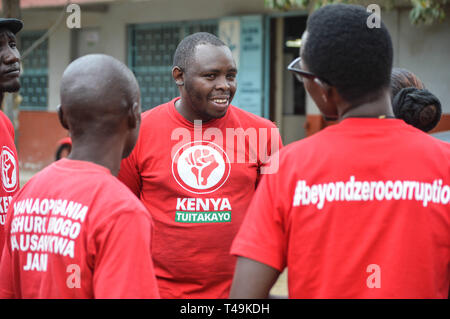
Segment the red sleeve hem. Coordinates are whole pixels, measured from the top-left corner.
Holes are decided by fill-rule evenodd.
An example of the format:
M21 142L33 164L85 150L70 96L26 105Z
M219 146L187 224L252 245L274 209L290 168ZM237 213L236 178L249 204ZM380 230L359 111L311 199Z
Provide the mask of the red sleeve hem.
M284 270L285 266L284 262L282 261L283 257L279 255L275 254L268 253L268 249L253 245L243 241L239 240L234 242L231 249L231 254L234 255L252 259L258 262L262 263L275 269L281 272Z

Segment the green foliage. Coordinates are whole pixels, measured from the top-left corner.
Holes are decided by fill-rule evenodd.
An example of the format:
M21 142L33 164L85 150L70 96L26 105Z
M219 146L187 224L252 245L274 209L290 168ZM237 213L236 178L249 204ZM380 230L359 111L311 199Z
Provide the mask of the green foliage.
M355 0L264 0L265 6L268 8L286 11L293 9L304 9L310 11L315 10L327 4L340 3L360 4L367 5L374 2L380 5L384 10L392 10L395 6L395 0L368 1L360 0L361 1ZM436 22L442 22L445 18L445 8L450 2L450 0L410 0L405 2L405 4L409 2L412 7L410 11L410 20L412 24L418 25L422 24L426 25L430 25Z

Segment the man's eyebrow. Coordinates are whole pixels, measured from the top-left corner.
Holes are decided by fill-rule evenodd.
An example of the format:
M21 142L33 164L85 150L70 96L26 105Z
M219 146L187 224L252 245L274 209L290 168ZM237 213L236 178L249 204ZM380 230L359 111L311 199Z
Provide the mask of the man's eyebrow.
M210 73L220 73L224 70L216 69L206 69L208 70L203 70L199 72L203 74ZM231 68L226 71L227 73L230 72L237 73L237 69L235 68Z

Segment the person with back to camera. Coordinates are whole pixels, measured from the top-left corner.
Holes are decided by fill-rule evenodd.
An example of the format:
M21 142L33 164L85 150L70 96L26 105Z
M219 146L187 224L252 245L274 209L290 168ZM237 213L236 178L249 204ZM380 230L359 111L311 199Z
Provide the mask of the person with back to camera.
M279 174L264 176L253 198L242 226L232 245L231 254L239 256L229 298L266 298L281 270L288 268L289 298L448 298L450 272L448 267L450 260L449 211L450 189L450 145L434 138L394 117L391 104L390 86L393 52L391 38L383 22L380 28L367 28L366 22L370 14L361 6L339 4L326 6L314 12L308 19L300 50L300 56L287 67L302 81L306 89L324 116L336 118L339 123L283 148L279 155Z
M0 298L159 298L151 254L151 216L142 204L116 177L122 159L130 154L136 142L140 125L140 94L137 82L133 74L124 64L107 55L86 55L74 61L66 68L61 81L61 103L58 113L62 126L70 131L74 147L68 157L55 162L35 175L14 198L9 208L6 229L7 238L0 267Z

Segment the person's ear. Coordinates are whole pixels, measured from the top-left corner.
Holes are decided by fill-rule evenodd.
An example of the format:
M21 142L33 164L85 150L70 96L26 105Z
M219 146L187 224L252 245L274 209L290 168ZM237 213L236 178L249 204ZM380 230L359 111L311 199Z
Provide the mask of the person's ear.
M179 87L184 85L184 73L182 69L180 67L176 66L174 68L173 66L172 73L173 79L174 79L177 86Z
M138 102L134 102L132 106L132 107L129 108L128 119L128 124L129 128L133 129L139 126L141 119L141 117L140 106Z
M314 78L314 81L319 87L321 95L322 98L325 103L328 103L330 99L332 94L332 87L323 81L317 78Z
M62 107L60 103L57 107L57 111L59 120L61 124L65 129L69 130L69 128L65 119Z
M317 84L317 85L319 89L319 93L323 103L326 105L326 109L329 110L336 110L336 114L330 115L331 114L324 115L325 120L328 121L334 121L338 119L338 115L336 106L337 104L336 98L336 94L338 94L336 88L317 78L315 78L313 83Z

